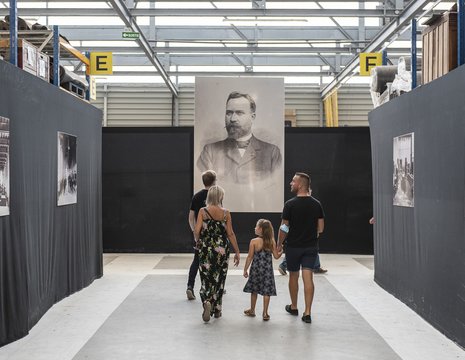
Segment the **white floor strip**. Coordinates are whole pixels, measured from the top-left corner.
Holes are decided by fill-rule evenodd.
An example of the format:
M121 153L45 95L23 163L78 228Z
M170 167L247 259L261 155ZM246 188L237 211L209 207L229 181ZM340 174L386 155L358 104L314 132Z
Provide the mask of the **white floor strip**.
M88 287L55 304L31 330L28 336L0 349L0 360L71 360L75 355L94 334L111 314L137 286L150 270L161 260L163 256L145 255L130 255L119 256L104 268L104 276L100 279L95 281Z
M465 360L465 351L434 328L407 306L376 284L373 279L373 271L368 270L365 266L351 259L340 259L344 256L338 255L335 259L334 255L322 255L322 261L329 270L327 277L328 281L336 288L361 315L385 340L402 359L411 360L427 360L450 359ZM350 274L347 273L350 268Z

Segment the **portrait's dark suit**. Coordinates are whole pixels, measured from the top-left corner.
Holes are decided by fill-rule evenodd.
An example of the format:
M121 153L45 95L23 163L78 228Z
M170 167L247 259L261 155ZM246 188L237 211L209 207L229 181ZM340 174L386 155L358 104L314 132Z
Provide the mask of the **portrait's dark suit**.
M253 136L242 157L235 139L228 138L224 140L205 145L197 162L198 168L202 171L210 169L216 171L218 175L219 181L231 181L242 184L250 183L252 181L258 181L267 179L274 171L280 167L282 163L282 159L280 151L278 147L274 145L260 140Z

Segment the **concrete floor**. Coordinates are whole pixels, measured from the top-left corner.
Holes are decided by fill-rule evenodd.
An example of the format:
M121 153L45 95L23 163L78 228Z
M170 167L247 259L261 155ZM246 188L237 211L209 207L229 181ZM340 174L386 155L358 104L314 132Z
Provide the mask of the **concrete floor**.
M315 275L316 292L313 310L313 324L305 324L297 317L290 316L283 309L288 302L287 277L276 274L278 297L272 297L269 312L272 320L263 323L260 315L252 319L241 314L249 305L249 295L241 292L246 280L242 277L243 257L238 270L231 266L226 284L227 292L224 298L223 317L205 324L201 319L202 308L199 300L188 301L185 296L185 286L192 255L136 254L104 254L104 276L85 289L65 299L51 308L26 337L0 349L0 359L68 360L95 359L164 359L261 359L306 358L314 360L376 359L383 360L399 359L410 360L465 359L465 351L446 338L403 304L376 285L373 280L373 256L321 255L322 265L329 270L327 275ZM261 298L258 299L257 314L261 314ZM303 299L299 298L299 307L303 309ZM196 293L200 286L197 278Z

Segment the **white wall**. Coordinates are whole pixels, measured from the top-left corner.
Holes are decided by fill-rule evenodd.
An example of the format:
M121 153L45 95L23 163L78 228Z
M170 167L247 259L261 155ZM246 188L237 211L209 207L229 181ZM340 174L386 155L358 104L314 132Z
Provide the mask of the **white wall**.
M158 84L131 85L125 84L108 84L106 92L101 84L97 88L97 100L92 102L95 106L103 110L107 126L172 126L172 97L166 86ZM338 93L339 115L339 126L368 126L368 112L373 109L371 99L367 85L348 85L339 89ZM297 126L319 126L323 117L319 87L305 86L295 86L285 85L285 109L295 109L297 118ZM194 86L190 84L179 86L179 126L193 126L194 118ZM104 109L105 96L107 104L106 113Z

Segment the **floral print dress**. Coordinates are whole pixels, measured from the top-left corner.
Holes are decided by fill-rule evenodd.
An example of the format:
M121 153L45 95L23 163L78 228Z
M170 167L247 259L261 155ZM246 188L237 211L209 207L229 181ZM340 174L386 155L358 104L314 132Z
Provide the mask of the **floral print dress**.
M275 296L277 295L274 276L272 258L272 253L269 251L262 250L254 253L254 257L251 266L248 280L243 290L244 292L251 293L256 293L265 296Z
M216 311L221 311L222 307L222 298L228 267L229 256L230 252L225 228L226 224L226 210L222 220L214 220L205 208L203 208L209 218L203 219L203 228L200 235L199 263L200 263L199 271L201 280L200 296L203 303L208 300L212 305L211 316Z

